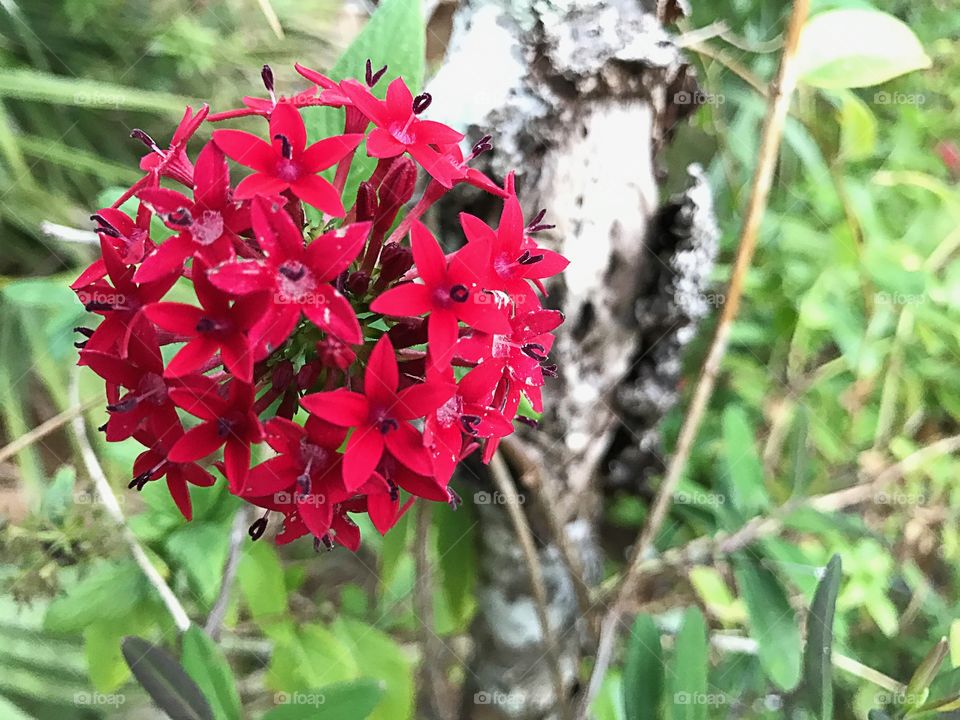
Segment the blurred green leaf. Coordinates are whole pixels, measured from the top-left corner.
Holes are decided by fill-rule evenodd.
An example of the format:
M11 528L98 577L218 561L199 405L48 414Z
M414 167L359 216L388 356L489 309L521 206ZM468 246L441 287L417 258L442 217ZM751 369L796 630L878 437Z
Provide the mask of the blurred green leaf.
M283 571L274 547L264 542L256 542L247 547L239 564L237 576L242 594L255 621L269 635L272 626L283 623L287 619L288 603Z
M763 563L744 553L736 556L734 562L737 583L748 610L751 635L758 643L760 664L771 681L782 690L792 690L800 680L801 651L801 641L799 629L794 612L789 603L785 588L775 574L765 567Z
M140 569L132 560L124 560L116 563L101 562L63 596L57 598L49 605L44 622L45 629L54 633L75 633L102 618L127 615L145 595L147 584Z
M177 529L166 539L166 547L172 558L182 565L188 575L192 585L196 590L203 601L209 606L215 601L220 588L229 545L229 529L220 524L198 521L192 521Z
M657 720L660 716L660 710L664 685L664 665L659 632L652 618L646 614L640 614L635 620L630 638L627 644L626 657L622 678L624 710L626 720Z
M668 681L671 693L666 699L670 720L707 720L709 707L708 698L708 687L709 651L706 625L702 613L693 606L685 611L681 627L676 639L673 659L669 666Z
M813 86L831 89L865 87L879 84L905 73L930 67L931 62L912 30L896 17L877 10L855 9L843 9L822 13L811 18L803 29L796 58L797 68L801 81Z
M848 161L860 161L872 156L876 148L877 130L877 119L867 104L853 93L848 91L843 91L840 96L841 100L840 117L841 139L841 155Z
M123 655L128 665L140 684L158 706L173 720L215 720L211 708L198 686L194 683L174 657L165 650L139 637L126 637L122 644Z
M464 503L455 511L446 504L438 504L433 508L432 515L436 531L436 542L441 585L455 623L463 628L469 621L473 605L472 600L477 577L476 542L476 511L472 504Z
M394 640L379 630L365 623L344 618L338 618L333 625L333 633L351 647L354 656L364 675L382 681L384 688L383 699L370 716L374 720L406 720L413 715L414 681L411 663Z
M191 100L180 96L103 82L66 77L25 69L3 68L0 72L0 97L4 97L91 108L121 109L165 112L178 118Z
M73 496L76 479L76 472L73 466L66 465L59 468L50 483L44 491L41 501L41 512L48 519L55 523L61 521L69 508L74 504Z
M949 651L949 645L946 638L941 638L930 651L912 675L904 694L906 699L905 703L908 708L915 709L923 705L928 698L930 687Z
M756 448L753 427L742 406L730 405L724 411L722 422L723 430L725 467L731 482L733 494L733 504L747 516L755 515L769 507L769 499L764 482L762 463Z
M240 720L242 716L240 699L230 666L223 653L214 641L200 628L192 624L182 638L182 648L181 661L186 672L197 684L208 700L216 720Z
M834 555L828 563L816 589L807 620L807 635L803 659L803 692L807 706L813 711L817 720L832 720L833 710L833 688L832 667L833 629L836 610L836 602L842 577L842 563L839 555Z

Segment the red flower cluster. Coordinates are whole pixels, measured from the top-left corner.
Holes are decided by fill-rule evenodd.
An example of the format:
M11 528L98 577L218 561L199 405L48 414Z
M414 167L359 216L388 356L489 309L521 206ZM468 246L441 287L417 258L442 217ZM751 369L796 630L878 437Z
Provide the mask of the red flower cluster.
M109 419L102 429L110 442L133 438L146 447L135 463L132 487L163 478L184 517L191 517L189 485L210 486L216 479L200 462L223 450L223 460L211 463L226 477L231 492L268 512L250 528L254 539L263 533L270 510L284 515L279 543L312 533L318 543L358 548L360 532L347 513L367 513L380 532L388 530L416 498L457 503L448 483L458 462L480 447L487 462L500 439L512 433L522 394L540 412L540 387L554 368L545 363L561 313L541 308L542 280L563 270L568 261L534 242L544 213L525 226L511 176L502 188L467 163L490 146L485 137L465 159L458 145L464 136L445 125L419 117L432 100L426 93L414 98L401 78L390 83L384 102L370 92L383 73L367 64L366 82L335 81L299 65L296 69L315 86L290 98L276 98L269 67L262 72L270 99L244 98L245 108L213 116L188 109L167 150L141 131L132 133L151 149L140 164L145 174L116 204L95 214L102 255L72 285L88 311L103 316L95 330L83 328L79 363L106 380ZM460 215L466 244L447 255L419 218L444 193L462 181L480 188L504 202L497 229L470 215ZM265 117L269 127L267 140L241 130L217 129L192 163L186 145L203 123L247 115ZM300 108L316 104L344 108L344 134L309 143ZM341 198L358 147L365 141L367 154L379 160L347 210ZM430 177L421 196L403 216L417 185L419 167ZM232 186L228 159L253 171ZM154 217L170 230L159 244L151 236ZM304 203L323 214L320 227L307 223ZM139 205L133 219L119 207L131 198ZM252 446L266 444L256 455L269 458L251 468ZM320 173L333 167L332 182Z

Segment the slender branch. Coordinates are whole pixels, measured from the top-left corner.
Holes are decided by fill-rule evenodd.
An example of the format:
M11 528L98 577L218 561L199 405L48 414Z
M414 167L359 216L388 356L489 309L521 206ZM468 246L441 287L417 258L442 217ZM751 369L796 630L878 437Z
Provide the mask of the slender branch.
M521 501L507 465L499 452L493 456L489 465L491 477L504 499L506 508L518 539L527 565L537 614L543 635L545 651L549 664L557 704L561 717L568 717L568 708L565 702L565 688L559 661L557 644L549 622L547 593L542 569L531 530L521 508Z
M225 617L229 607L232 592L240 560L242 556L241 549L245 540L247 527L249 521L247 509L244 505L236 511L230 533L228 555L218 595L208 617L205 627L207 634L215 641L219 639Z
M103 401L103 397L95 397L70 407L27 432L0 449L0 462L4 462L26 448L62 427L74 418Z
M587 618L593 610L591 590L585 579L584 569L580 556L571 544L556 504L550 491L546 486L546 480L540 463L530 456L520 442L508 437L503 439L500 446L520 470L519 481L535 494L541 506L550 532L573 583L579 611L582 617Z
M95 245L99 243L98 235L94 232L75 228L51 222L45 220L40 223L40 230L45 235L62 241L75 243Z
M185 609L164 579L153 565L139 541L127 524L121 508L86 434L86 429L83 414L76 414L71 421L71 426L85 466L107 513L117 526L135 561L153 587L157 591L179 630L184 633L190 626L191 622ZM79 373L75 367L71 375L70 394L73 405L79 407Z
M809 0L795 0L787 28L779 71L769 90L768 107L762 134L759 155L726 301L693 396L690 407L684 418L676 448L643 530L633 549L626 572L615 591L614 599L602 622L596 663L580 709L581 717L586 717L589 706L599 689L612 655L615 628L619 624L623 603L634 591L639 568L667 517L675 491L690 454L715 386L721 363L728 345L731 329L739 308L746 278L755 250L772 183L785 122L796 81L794 62L801 31L809 11Z
M432 505L428 500L416 503L417 511L416 515L415 558L416 578L413 589L413 604L421 625L420 640L422 657L421 666L421 682L429 714L436 718L444 718L443 707L438 694L444 680L438 664L442 656L434 630L434 619L432 590L433 586L432 571L429 555L429 531L431 523Z

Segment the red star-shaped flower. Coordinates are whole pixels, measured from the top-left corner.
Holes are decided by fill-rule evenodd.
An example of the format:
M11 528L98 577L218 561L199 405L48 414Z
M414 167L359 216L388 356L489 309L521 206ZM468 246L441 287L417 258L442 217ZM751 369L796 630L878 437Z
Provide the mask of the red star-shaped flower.
M378 342L371 354L365 371L363 393L342 389L305 395L301 400L303 407L317 417L339 426L354 428L346 447L343 472L345 484L349 491L360 487L370 477L386 450L399 461L416 472L426 475L432 471L429 458L423 446L421 434L407 421L423 417L449 399L456 386L440 382L427 382L413 385L398 392L399 372L393 346L386 334Z
M234 192L238 199L247 199L257 195L275 195L288 189L301 200L334 217L343 217L344 210L339 194L334 187L317 173L332 166L354 151L363 138L362 134L341 135L321 140L307 147L305 126L298 110L289 103L279 103L269 117L271 144L256 136L239 130L226 129L213 131L213 140L226 155L242 165L252 168L255 172L241 181Z

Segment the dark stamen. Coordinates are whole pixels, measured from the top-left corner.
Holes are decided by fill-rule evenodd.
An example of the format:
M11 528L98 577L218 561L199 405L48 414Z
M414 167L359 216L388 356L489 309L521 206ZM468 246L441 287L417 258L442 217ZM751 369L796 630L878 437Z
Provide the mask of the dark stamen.
M557 377L558 365L554 364L540 366L543 374L549 377Z
M133 478L128 485L128 489L136 488L139 493L150 479L151 475L155 469L151 469L140 474Z
M393 503L399 500L399 489L396 484L391 481L388 481L390 498Z
M492 144L491 142L492 136L488 135L484 135L472 148L472 157L476 157L488 151L492 150Z
M385 65L375 72L373 72L371 59L366 59L365 78L366 83L370 88L374 87L386 71L388 66Z
M83 340L85 341L76 341L73 343L76 349L84 349L87 344L88 340Z
M475 436L479 433L477 427L479 425L482 419L478 416L465 414L460 416L460 423L465 433Z
M302 265L297 268L292 268L286 265L282 265L278 270L283 276L292 281L298 281L303 277L307 269Z
M94 333L93 329L81 326L72 328L76 332L88 338L92 337Z
M120 238L121 234L114 226L99 214L90 215L90 219L95 221L98 225L96 232L116 238Z
M522 265L531 265L536 263L542 260L544 256L543 254L533 255L526 249L517 260L518 263Z
M271 96L272 97L274 93L274 76L272 70L269 65L265 64L262 68L261 73L261 78L266 89Z
M107 428L107 427L109 423L104 423L104 424L100 426L97 428L99 432L106 432Z
M462 499L453 489L448 487L447 489L448 499L448 504L454 511L458 509L462 503Z
M131 131L130 136L142 142L147 147L153 151L158 153L162 153L159 147L153 139L144 131L138 128Z
M199 321L196 324L195 328L197 332L202 333L212 332L220 327L219 323L212 319L207 317L201 317Z
M289 139L285 135L277 133L273 139L280 140L282 156L288 160L292 159L292 145Z
M309 494L311 485L310 481L310 477L306 472L297 477L296 483L301 496L305 496Z
M252 523L248 529L248 533L252 540L255 541L262 537L266 530L268 522L266 515L260 518L259 518Z
M541 345L537 343L529 343L524 345L520 348L523 353L529 357L540 362L541 362L547 359L545 352L545 348Z
M97 301L92 301L84 305L85 311L90 312L112 310L114 309L114 305L105 302Z
M222 438L227 437L232 431L232 427L233 423L229 420L225 418L217 418L217 435Z
M391 431L398 430L399 426L398 422L392 418L385 418L379 422L378 427L379 431L384 435Z
M432 102L432 97L430 93L424 92L414 98L412 108L415 115L418 115L422 113L429 107Z
M167 215L166 220L172 224L184 227L192 225L193 219L188 209L182 207Z
M539 423L537 420L521 415L517 415L514 419L526 425L535 429L539 427Z
M117 412L126 412L134 408L138 403L138 398L134 396L129 395L117 403L107 405L106 408L108 412L116 413Z
M319 538L319 540L328 552L334 550L334 542L332 537L329 531Z
M556 226L552 224L543 224L542 221L544 219L546 212L545 208L539 211L534 218L530 221L526 227L526 231L529 233L533 233L549 229L555 228Z
M469 296L469 291L467 287L461 284L458 284L451 287L450 292L450 298L456 302L460 303L468 301Z

